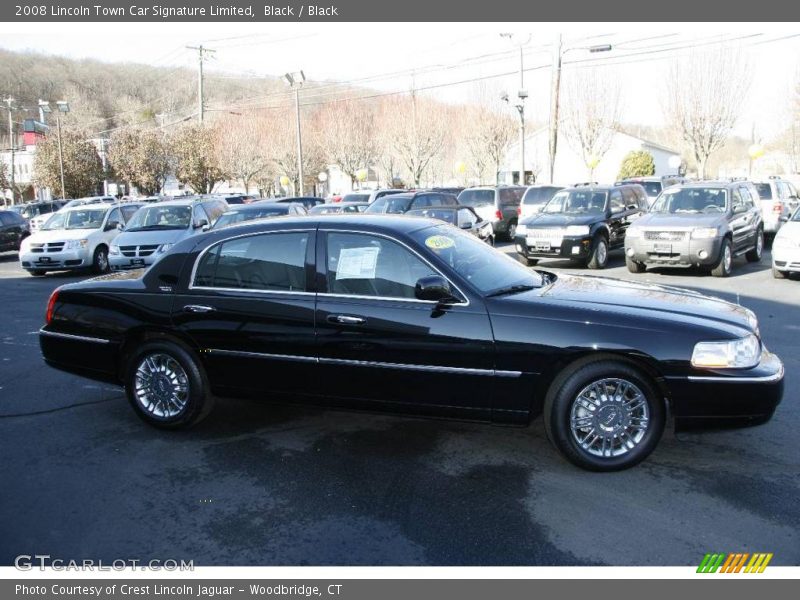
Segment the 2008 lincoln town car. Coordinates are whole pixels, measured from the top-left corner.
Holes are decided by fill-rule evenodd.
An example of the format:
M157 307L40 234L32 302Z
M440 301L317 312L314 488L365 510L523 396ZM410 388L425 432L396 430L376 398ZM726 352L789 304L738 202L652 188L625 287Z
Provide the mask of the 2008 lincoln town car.
M289 218L236 226L195 236L177 244L148 270L118 273L60 287L52 294L40 338L44 359L51 366L94 379L123 384L134 411L148 423L165 429L194 425L209 413L214 396L307 399L321 405L393 409L407 412L483 420L501 424L525 424L543 411L547 435L564 456L575 464L594 471L629 468L649 455L661 437L668 411L678 419L726 419L739 425L768 421L783 396L783 364L763 345L754 313L740 306L688 291L652 285L531 270L473 237L441 222L417 217L356 215L352 216Z

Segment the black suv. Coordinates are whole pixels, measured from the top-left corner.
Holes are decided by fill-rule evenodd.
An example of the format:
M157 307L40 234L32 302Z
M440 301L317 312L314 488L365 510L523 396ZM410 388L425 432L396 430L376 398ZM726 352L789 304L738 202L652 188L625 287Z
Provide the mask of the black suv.
M389 214L403 214L411 210L422 209L434 207L451 206L458 206L458 201L454 195L448 193L429 191L416 191L382 196L370 204L364 213Z
M504 237L509 240L514 239L519 217L519 211L521 200L527 188L523 186L484 186L465 189L458 196L458 203L473 208L480 217L492 223L495 234L499 237Z
M601 269L606 266L609 251L623 247L628 226L647 211L647 196L641 185L629 184L602 186L591 184L564 189L556 193L540 212L521 221L517 227L515 240L516 250L526 261L528 265L535 265L539 258L565 258L580 262L592 269Z
M27 222L20 214L14 211L6 210L0 210L0 252L11 251L19 251L22 240L30 234Z

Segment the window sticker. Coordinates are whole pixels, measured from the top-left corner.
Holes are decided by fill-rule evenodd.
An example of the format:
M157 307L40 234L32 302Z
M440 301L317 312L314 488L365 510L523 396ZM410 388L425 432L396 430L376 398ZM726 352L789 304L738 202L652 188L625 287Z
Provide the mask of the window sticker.
M339 257L337 263L336 280L345 279L375 279L377 260L380 248L373 246L368 247L350 248L344 248L340 250Z
M434 250L441 250L454 247L456 242L451 238L447 236L441 235L435 235L428 237L425 241L425 245L430 248Z

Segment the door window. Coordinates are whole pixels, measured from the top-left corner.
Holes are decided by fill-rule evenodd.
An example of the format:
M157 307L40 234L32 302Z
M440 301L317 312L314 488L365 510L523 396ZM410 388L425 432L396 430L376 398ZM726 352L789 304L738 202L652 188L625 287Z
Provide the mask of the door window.
M437 274L434 270L412 252L397 242L382 237L364 234L336 233L327 233L327 291L336 294L411 299L415 299L415 284L421 278Z
M305 260L309 234L305 232L291 232L256 235L230 240L217 245L204 253L198 265L193 283L194 287L301 292L306 291Z
M123 218L125 223L132 217L139 208L139 206L123 206L121 209Z
M746 209L746 205L739 188L735 188L732 192L732 206L734 214L744 212Z
M122 223L120 210L117 208L113 208L110 212L105 224L118 223Z
M625 208L625 204L621 192L618 190L614 190L610 195L610 207L612 214L624 212Z

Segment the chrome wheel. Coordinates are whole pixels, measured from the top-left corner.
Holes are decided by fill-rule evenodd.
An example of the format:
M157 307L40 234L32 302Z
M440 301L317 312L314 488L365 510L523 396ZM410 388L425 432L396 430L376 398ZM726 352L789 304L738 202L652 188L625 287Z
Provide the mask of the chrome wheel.
M762 257L764 242L764 236L763 232L759 231L757 235L756 251L756 255L759 260Z
M726 272L730 272L732 267L732 253L730 245L725 245L724 249L723 260L724 269Z
M516 235L516 231L517 227L516 223L509 224L507 235L512 240L514 239Z
M185 371L178 361L168 354L160 353L154 353L143 357L136 370L134 382L134 394L137 402L149 415L163 419L169 419L179 416L185 409L189 395L189 380Z
M630 381L617 378L605 378L593 382L583 388L573 400L570 415L570 429L574 440L582 450L594 456L609 458L626 454L638 446L644 438L650 422L650 413L646 397L638 387Z
M601 239L598 241L597 254L597 262L601 265L605 265L608 255L608 250L605 241Z

